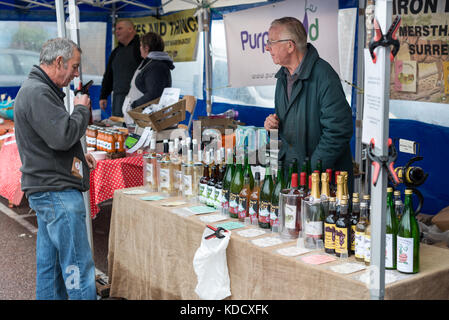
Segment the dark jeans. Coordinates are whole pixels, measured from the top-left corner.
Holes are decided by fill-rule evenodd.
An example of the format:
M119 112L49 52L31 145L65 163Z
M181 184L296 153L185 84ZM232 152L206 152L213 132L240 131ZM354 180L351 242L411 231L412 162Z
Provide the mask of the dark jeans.
M123 117L122 109L123 103L127 94L125 93L113 93L112 106L112 116Z

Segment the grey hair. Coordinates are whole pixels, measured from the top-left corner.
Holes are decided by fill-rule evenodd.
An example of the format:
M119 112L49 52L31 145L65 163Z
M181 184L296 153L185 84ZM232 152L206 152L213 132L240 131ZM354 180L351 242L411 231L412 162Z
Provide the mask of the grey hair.
M297 18L291 17L284 17L274 20L271 24L271 26L282 26L284 29L283 36L294 41L296 46L298 50L302 51L306 48L307 44L307 34L305 29L302 23Z
M64 38L56 38L46 41L42 47L40 54L40 64L51 65L58 56L62 56L64 64L73 57L74 49L75 49L82 53L81 49L76 43L71 40Z

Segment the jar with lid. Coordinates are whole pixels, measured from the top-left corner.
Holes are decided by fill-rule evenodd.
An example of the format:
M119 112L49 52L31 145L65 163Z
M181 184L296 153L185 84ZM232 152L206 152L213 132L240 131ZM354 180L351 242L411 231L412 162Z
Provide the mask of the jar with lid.
M115 145L116 152L123 152L125 151L124 147L124 143L125 141L123 133L119 131L116 131L114 135L116 140Z

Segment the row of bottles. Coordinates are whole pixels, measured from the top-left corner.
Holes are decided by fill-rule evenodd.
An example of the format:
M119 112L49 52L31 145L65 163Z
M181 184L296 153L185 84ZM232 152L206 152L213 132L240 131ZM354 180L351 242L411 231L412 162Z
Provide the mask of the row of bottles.
M86 130L86 143L87 147L92 147L99 151L105 151L108 153L125 152L125 134L118 130L107 129L99 126L89 125Z

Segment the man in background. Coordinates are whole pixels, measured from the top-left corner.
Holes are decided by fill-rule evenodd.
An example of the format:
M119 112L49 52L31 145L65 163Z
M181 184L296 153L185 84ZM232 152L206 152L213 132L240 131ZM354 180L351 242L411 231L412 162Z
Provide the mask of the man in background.
M103 78L99 104L102 110L106 110L108 96L112 93L112 116L123 117L122 106L126 96L130 88L130 84L135 71L143 59L140 54L140 44L139 37L136 33L133 23L129 20L119 20L115 26L115 33L118 45L112 52L109 58L108 63Z

